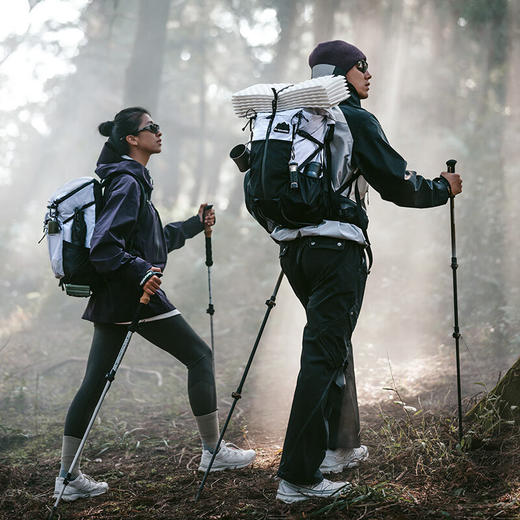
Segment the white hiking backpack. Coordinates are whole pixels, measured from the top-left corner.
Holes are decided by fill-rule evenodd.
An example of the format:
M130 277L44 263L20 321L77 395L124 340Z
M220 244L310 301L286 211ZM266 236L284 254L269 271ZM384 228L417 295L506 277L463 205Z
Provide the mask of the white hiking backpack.
M101 276L96 272L89 259L91 241L96 221L103 205L103 193L114 176L126 174L131 176L138 181L141 189L141 200L139 218L145 205L146 192L140 180L129 172L121 172L107 177L101 182L92 177L82 177L69 181L58 189L50 198L44 220L44 237L47 236L48 248L52 271L59 281L59 285L69 296L89 297L96 288L102 281Z
M100 183L92 177L81 177L68 182L57 190L50 198L47 212L44 219L44 230L47 240L51 267L56 278L60 280L59 285L65 290L68 295L89 297L96 282L96 274L89 260L90 243L94 229L97 215L101 206L102 196L102 188Z

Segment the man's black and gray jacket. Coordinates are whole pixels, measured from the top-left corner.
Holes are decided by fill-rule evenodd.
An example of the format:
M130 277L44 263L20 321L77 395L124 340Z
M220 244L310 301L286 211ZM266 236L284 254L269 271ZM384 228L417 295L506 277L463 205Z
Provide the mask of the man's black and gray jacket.
M376 117L361 107L359 97L353 87L349 85L351 96L332 110L335 120L335 129L331 147L331 175L334 188L337 189L358 170L361 174L353 184L347 188L343 194L355 200L355 184L363 200L369 185L378 191L382 198L403 207L428 208L445 204L449 198L449 182L441 176L430 181L415 172L407 170L407 163L390 145ZM361 230L353 224L327 220L320 224L296 229L277 227L270 236L278 241L293 240L302 236L326 236L345 239L365 244L365 239Z

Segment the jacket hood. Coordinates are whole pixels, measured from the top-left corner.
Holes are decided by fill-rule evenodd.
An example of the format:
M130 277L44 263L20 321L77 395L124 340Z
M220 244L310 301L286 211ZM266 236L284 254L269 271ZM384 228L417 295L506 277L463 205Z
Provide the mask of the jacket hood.
M153 189L153 182L149 172L144 166L137 161L123 157L117 152L111 143L108 140L103 147L97 162L96 173L102 180L115 173L119 173L130 172L141 180L143 184L149 191L149 194Z

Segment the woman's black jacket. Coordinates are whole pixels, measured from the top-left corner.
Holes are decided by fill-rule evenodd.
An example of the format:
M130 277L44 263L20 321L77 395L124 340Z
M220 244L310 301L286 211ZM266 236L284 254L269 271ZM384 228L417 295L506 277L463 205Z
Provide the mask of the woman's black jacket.
M112 323L132 321L142 290L140 283L146 273L152 266L159 267L164 272L169 252L183 246L186 239L192 237L203 230L203 225L197 215L183 222L174 222L163 227L158 213L151 201L152 181L148 170L138 162L131 159L125 159L113 152L109 145L105 145L98 161L96 172L101 179L112 178L104 193L104 205L97 219L91 242L90 259L97 272L102 275L104 282L95 290L88 303L82 318L95 322ZM168 299L163 291L159 290L151 299L143 314L143 318L151 317L174 310L174 306Z

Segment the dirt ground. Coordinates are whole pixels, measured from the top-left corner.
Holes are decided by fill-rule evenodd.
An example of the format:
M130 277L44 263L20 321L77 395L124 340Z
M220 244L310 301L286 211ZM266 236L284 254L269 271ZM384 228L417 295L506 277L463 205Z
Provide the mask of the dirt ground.
M284 432L265 433L248 431L244 421L247 411L240 413L239 420L232 422L227 438L242 446L253 446L257 451L257 459L251 467L241 470L211 473L200 501L193 501L203 475L197 471L200 454L197 436L187 412L173 418L159 410L148 410L130 431L122 420L119 428L94 427L81 469L97 479L108 481L110 488L108 493L96 498L61 504L56 519L264 519L341 518L357 520L438 519L505 519L520 518L520 476L518 472L520 438L516 429L503 427L499 433L472 450L460 448L452 409L425 412L403 409L391 403L362 407L363 439L370 449L370 459L361 466L333 476L332 480L348 480L354 485L348 494L335 500L312 500L290 506L276 500L276 473ZM41 434L31 437L9 430L0 430L0 519L45 519L53 505L52 490L59 458L56 442L62 425L55 423L41 428Z

